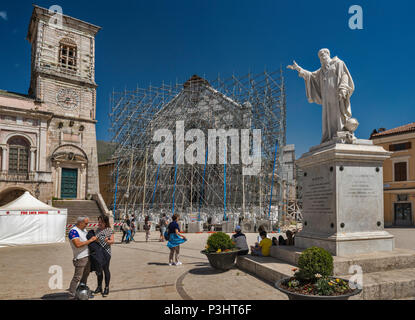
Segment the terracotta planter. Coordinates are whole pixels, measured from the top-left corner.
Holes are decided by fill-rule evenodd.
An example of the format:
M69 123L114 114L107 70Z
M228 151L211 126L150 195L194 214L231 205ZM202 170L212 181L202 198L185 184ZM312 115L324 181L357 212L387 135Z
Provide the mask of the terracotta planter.
M292 278L286 278L279 280L276 284L276 288L280 291L284 293L288 296L289 300L347 300L351 297L357 295L361 293L362 289L356 289L352 292L344 295L329 296L311 295L306 295L293 292L292 292L281 287L281 284L286 282L287 281ZM341 280L348 281L344 279L343 279Z
M235 260L239 251L239 250L235 251L216 253L208 253L204 251L201 251L201 253L206 255L212 267L219 270L225 271L230 269L234 266L235 262Z

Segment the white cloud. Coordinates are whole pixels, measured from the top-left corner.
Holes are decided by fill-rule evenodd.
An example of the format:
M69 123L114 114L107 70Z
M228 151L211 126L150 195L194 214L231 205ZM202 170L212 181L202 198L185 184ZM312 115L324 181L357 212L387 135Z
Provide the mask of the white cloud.
M2 18L7 21L8 20L7 16L7 12L5 11L0 11L0 18Z

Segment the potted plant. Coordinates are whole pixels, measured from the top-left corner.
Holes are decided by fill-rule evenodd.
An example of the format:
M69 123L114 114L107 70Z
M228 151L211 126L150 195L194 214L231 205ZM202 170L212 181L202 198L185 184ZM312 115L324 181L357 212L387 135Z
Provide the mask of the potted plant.
M333 258L327 250L316 247L312 247L305 250L300 256L298 262L298 268L292 269L295 273L293 277L281 279L276 284L276 288L282 292L288 295L290 300L346 300L355 295L359 294L363 290L349 286L349 281L344 279L333 277Z
M235 246L234 242L231 240L230 236L225 233L221 232L217 232L209 236L205 250L201 251L201 253L206 255L210 263L213 268L225 271L231 269L234 265L237 254L239 250Z

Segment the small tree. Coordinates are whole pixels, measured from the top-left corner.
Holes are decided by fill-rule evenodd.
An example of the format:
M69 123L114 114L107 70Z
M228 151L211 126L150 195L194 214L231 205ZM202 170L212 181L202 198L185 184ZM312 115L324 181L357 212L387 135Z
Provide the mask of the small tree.
M210 236L209 237L207 241L207 251L212 252L216 252L220 249L222 251L229 249L233 249L235 246L230 237L230 236L225 233L221 232L216 232L218 233L215 233Z
M316 279L315 275L318 274L323 277L328 277L333 275L333 268L334 268L332 255L326 250L321 248L316 247L312 247L303 251L299 258L298 263L299 271L295 274L296 278L304 280L311 280Z

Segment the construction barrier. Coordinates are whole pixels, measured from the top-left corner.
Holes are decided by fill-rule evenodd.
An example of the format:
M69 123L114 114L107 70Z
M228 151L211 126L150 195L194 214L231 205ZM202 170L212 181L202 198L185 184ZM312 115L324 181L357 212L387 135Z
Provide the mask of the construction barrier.
M88 224L87 227L97 227L98 225L98 223L94 223L92 224ZM75 224L68 224L70 225L66 225L66 227L67 229L76 226ZM121 224L123 223L114 223L114 227L119 226L123 225Z

